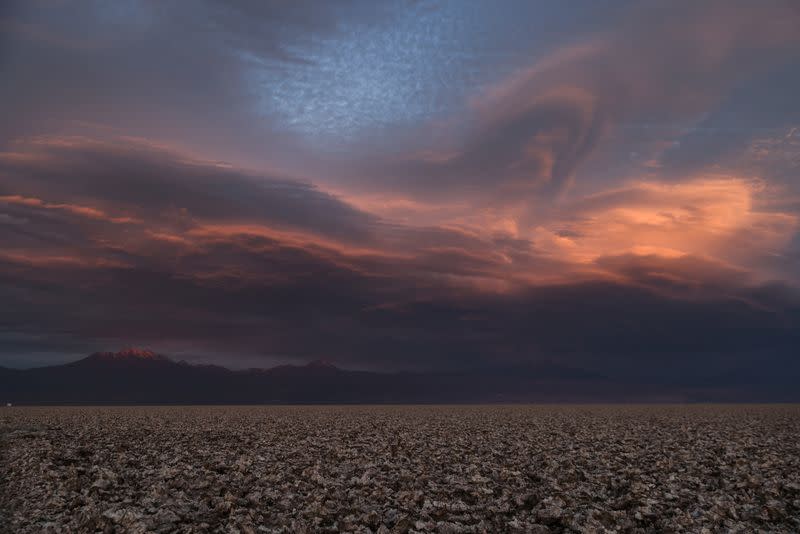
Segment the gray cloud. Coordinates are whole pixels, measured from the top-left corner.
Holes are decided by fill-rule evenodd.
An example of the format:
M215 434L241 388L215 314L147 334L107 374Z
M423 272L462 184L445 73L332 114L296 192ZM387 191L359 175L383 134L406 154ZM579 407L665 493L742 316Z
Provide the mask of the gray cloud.
M56 219L60 214L79 213L81 205L100 210L103 214L89 214L89 218L132 218L154 222L171 222L178 228L190 225L194 219L225 223L254 223L269 224L276 228L292 228L344 239L367 241L378 219L354 208L309 184L286 178L246 172L223 165L184 158L168 150L137 141L100 142L79 138L56 138L21 144L14 151L0 154L1 195L24 197L9 206L16 211L8 215L19 217L25 205L24 198L31 198L57 206L37 215L43 221ZM47 199L58 199L55 204Z
M266 115L257 111L262 97L248 83L247 53L278 62L298 61L289 50L294 44L335 32L342 17L370 18L379 15L379 10L354 2L337 6L321 1L285 2L248 2L124 0L112 3L91 1L85 2L10 2L0 14L0 72L7 81L0 89L0 109L5 119L0 128L0 146L24 135L90 133L136 135L170 142L213 157L290 166L297 163L299 153L310 160L309 152L300 149L300 141Z
M482 197L482 201L521 196L551 198L569 187L576 173L612 129L626 122L652 122L696 120L725 97L727 91L755 74L797 58L799 14L788 2L778 0L761 3L755 10L749 2L672 2L638 7L615 31L598 35L578 45L557 51L507 80L474 101L472 110L477 116L461 144L390 165L389 182L397 190L424 195ZM373 171L381 176L386 162L378 162Z

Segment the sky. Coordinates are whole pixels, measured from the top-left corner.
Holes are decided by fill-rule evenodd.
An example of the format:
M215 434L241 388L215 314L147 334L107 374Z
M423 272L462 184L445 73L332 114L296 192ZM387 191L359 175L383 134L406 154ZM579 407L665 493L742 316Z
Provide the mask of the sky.
M478 370L545 360L636 381L712 378L740 372L777 376L800 366L796 352L800 337L800 7L793 0L644 0L408 0L404 1L250 0L11 0L0 9L0 366L27 367L66 362L94 351L141 345L185 360L243 368L327 359L345 368L379 370Z

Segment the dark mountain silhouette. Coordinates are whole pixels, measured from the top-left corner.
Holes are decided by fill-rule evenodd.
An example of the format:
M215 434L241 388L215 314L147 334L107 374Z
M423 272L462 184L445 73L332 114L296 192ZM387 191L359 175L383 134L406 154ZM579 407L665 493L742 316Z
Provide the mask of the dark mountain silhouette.
M141 403L187 404L339 403L583 402L682 401L705 400L788 400L778 391L776 397L762 391L732 391L721 388L683 388L672 385L634 385L615 381L587 371L546 362L455 373L382 373L341 369L322 359L303 366L286 365L265 369L232 370L214 365L196 365L176 361L148 350L128 349L118 352L100 352L67 364L23 370L0 368L0 401L25 404L109 403L114 404Z

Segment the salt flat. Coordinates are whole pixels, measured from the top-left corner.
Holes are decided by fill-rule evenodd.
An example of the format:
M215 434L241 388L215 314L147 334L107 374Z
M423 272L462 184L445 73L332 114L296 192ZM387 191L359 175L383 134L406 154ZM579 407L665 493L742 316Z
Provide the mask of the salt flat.
M9 532L580 532L729 531L800 532L800 405L753 406L574 406L532 406L121 407L13 407L0 410L2 449L0 521Z

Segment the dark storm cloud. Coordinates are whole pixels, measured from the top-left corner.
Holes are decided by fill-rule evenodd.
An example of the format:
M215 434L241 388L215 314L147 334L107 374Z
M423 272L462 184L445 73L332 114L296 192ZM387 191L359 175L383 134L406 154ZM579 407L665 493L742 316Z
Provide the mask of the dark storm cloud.
M275 250L254 255L250 260L270 269L269 281L250 278L204 280L169 271L108 267L82 269L27 267L27 274L13 273L13 285L26 289L25 298L10 299L14 312L2 317L7 329L37 336L38 343L28 342L28 348L45 349L52 339L82 339L91 347L135 342L166 346L171 343L201 351L225 352L229 364L236 365L236 354L286 355L297 362L324 357L346 366L458 369L499 366L555 358L561 363L593 368L611 376L644 377L659 373L662 379L686 379L713 373L720 364L732 368L762 363L780 374L778 365L791 363L798 330L798 299L786 288L745 288L729 285L711 295L680 299L645 287L653 282L648 277L640 283L591 282L535 288L508 296L474 293L431 295L413 279L374 271L367 274L335 265L315 255L295 250ZM239 264L243 252L232 245L217 250ZM403 299L384 306L387 298Z

